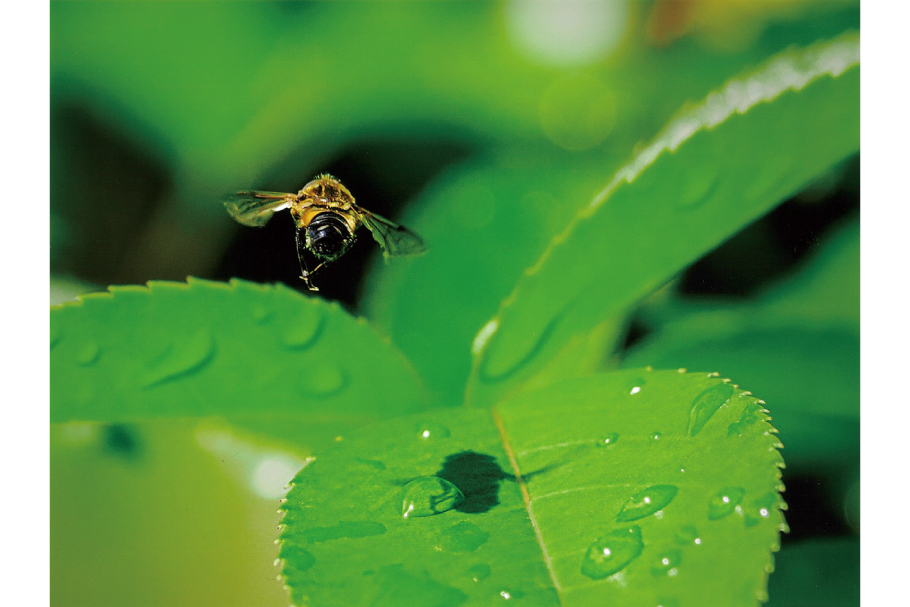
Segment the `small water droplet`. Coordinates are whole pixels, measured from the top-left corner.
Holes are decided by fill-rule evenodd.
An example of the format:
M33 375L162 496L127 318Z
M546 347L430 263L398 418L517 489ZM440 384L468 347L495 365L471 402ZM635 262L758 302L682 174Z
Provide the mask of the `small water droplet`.
M296 379L296 388L298 393L305 398L326 398L337 394L347 387L349 381L347 373L336 365L328 363L315 363L307 368L305 375Z
M730 384L722 383L718 383L701 392L693 401L691 405L687 435L694 436L698 434L718 409L726 403L734 393L734 388Z
M525 595L522 591L509 589L505 589L500 592L501 597L506 600L517 599L521 598Z
M678 488L672 485L655 485L641 491L631 497L616 516L616 520L623 522L637 520L658 512L671 502L678 492Z
M660 554L657 559L656 563L652 565L652 574L659 576L666 575L670 577L674 577L678 574L678 569L681 559L681 551L678 549L670 549Z
M338 525L331 527L308 528L303 531L303 535L307 542L316 543L338 539L368 537L386 533L387 529L383 524L371 521L341 521Z
M776 511L780 506L780 496L775 492L770 492L762 497L753 501L745 510L745 522L746 526L753 526L763 521L771 518L772 513Z
M676 533L676 542L681 545L701 545L701 539L695 526L693 525L685 525Z
M711 196L719 182L719 176L715 173L690 171L685 182L676 193L677 196L675 200L677 208L688 211L698 207L705 203Z
M457 553L470 552L475 550L489 540L490 534L477 525L467 521L462 521L450 527L446 527L438 532L435 537L434 543L437 550Z
M725 487L716 493L710 498L708 516L709 519L716 520L727 516L734 512L736 508L741 502L745 492L744 489L736 487Z
M481 563L473 566L468 570L469 579L475 582L479 582L489 577L491 573L491 569L489 565Z
M418 437L424 440L432 440L450 437L450 430L445 426L437 423L429 422L418 424L416 430Z
M308 349L316 343L321 335L324 324L324 315L315 307L305 307L296 317L288 321L276 324L275 330L278 331L280 341L285 347L296 351Z
M386 470L386 466L383 462L376 460L360 458L355 458L355 461L366 465L376 470L381 471ZM336 440L343 438L341 437L336 437Z
M727 435L728 437L735 436L739 437L744 435L750 427L761 420L762 416L761 412L762 408L758 403L753 403L745 407L739 421L729 424Z
M620 529L607 534L599 538L590 545L582 561L581 572L592 579L604 579L620 571L641 554L644 546L639 525L634 527Z
M663 435L659 432L654 432L649 435L649 439L653 441L659 441L662 436Z
M634 387L630 389L630 395L632 395L636 394L641 391L641 387L637 386Z
M616 433L609 433L597 442L597 446L601 447L614 445L618 441L619 435Z
M458 506L465 500L461 491L452 483L444 479L430 476L432 477L420 477L409 482L402 491L402 515L405 519L409 518L429 516L445 512Z
M151 365L142 383L144 387L151 387L200 370L206 366L213 359L215 351L215 342L210 328L203 327L185 338L177 341L168 348L159 359Z
M96 342L90 341L82 346L76 355L75 359L77 363L83 366L90 366L98 360L100 353L100 349Z

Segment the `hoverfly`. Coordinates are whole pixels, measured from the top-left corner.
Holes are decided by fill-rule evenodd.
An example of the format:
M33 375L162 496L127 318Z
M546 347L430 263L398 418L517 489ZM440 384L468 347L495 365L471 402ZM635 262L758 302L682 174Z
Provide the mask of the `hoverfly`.
M301 276L309 290L318 291L309 279L318 269L342 256L354 242L356 230L364 224L382 248L384 257L418 255L425 251L424 241L415 233L357 205L349 190L336 178L328 174L321 174L304 186L297 194L260 191L240 191L224 203L230 215L240 223L248 226L263 227L276 211L289 209L296 225L297 251L301 269ZM304 259L305 251L311 253L320 263L311 271L307 271Z

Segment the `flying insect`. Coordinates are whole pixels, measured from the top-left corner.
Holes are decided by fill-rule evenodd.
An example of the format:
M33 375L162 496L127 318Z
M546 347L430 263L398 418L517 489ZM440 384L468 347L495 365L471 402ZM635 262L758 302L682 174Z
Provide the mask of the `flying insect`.
M297 251L301 269L301 277L310 290L319 291L311 281L312 275L325 265L341 257L354 243L357 229L364 224L382 248L384 257L416 255L422 254L426 248L422 239L414 232L357 205L349 190L336 178L328 174L321 174L304 186L297 194L261 191L240 191L224 202L228 212L236 221L246 226L263 227L275 212L289 209L296 226ZM319 262L312 271L308 271L304 258L307 251Z

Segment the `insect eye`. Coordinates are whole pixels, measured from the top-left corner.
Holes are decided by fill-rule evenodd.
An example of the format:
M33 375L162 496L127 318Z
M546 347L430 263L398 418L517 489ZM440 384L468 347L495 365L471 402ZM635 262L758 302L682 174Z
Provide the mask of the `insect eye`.
M310 223L307 227L307 246L316 256L328 260L332 260L344 253L352 241L350 229L343 219L332 213L320 213Z

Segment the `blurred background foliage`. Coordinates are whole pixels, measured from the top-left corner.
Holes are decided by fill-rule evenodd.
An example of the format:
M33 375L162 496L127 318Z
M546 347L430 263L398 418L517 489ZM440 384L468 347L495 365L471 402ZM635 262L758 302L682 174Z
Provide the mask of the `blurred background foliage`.
M301 290L291 218L278 216L263 229L242 228L223 212L222 195L242 187L294 192L319 171L340 177L363 206L414 228L429 242L433 256L381 265L376 247L368 237L320 276L321 295L375 321L413 361L441 403L457 405L470 367L469 343L554 235L600 190L633 150L655 135L677 111L781 50L859 29L859 2L831 0L588 0L548 2L51 2L51 303L110 285L194 277L279 282ZM790 528L770 586L771 604L859 604L859 160L849 159L706 256L623 319L615 351L605 354L604 367L650 365L722 372L767 401L784 444ZM287 600L271 565L280 487L310 453L304 448L208 422L119 425L66 424L52 427L52 599L55 605L161 604L284 605ZM409 296L426 316L402 323L391 289Z

